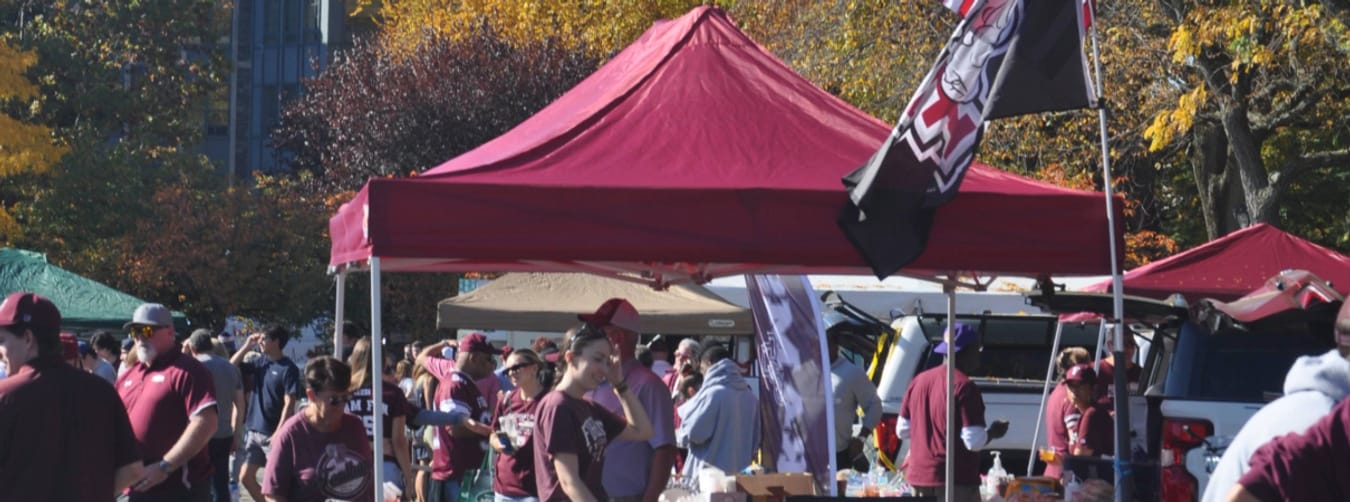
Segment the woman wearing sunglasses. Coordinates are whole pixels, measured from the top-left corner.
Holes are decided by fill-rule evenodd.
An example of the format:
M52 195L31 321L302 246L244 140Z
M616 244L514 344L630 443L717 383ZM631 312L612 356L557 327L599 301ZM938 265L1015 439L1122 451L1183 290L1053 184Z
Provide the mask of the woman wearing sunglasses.
M272 447L267 459L263 481L263 491L268 502L320 502L331 499L364 502L374 502L371 447L362 420L345 412L350 395L351 370L347 365L328 355L310 361L306 366L304 376L309 404L300 412L287 419L272 438Z
M534 468L539 498L546 501L595 501L608 499L602 483L604 453L609 443L614 440L645 441L653 436L652 425L642 405L624 381L621 361L603 330L587 325L571 339L563 356L565 371L557 388L540 399L533 437ZM624 417L620 417L607 409L584 398L587 393L595 390L605 381L611 384L622 405Z
M551 377L545 367L545 363L533 350L521 349L512 352L506 362L506 374L515 388L499 401L494 417L493 427L494 433L490 440L491 447L497 452L493 485L496 502L526 502L538 500L534 472L534 454L531 439L535 423L535 414L539 400L551 385Z

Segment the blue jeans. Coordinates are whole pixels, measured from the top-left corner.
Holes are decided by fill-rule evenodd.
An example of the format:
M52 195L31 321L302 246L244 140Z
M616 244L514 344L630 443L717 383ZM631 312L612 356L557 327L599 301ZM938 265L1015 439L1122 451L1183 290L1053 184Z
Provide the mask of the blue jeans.
M538 502L539 498L527 496L521 497L514 497L498 493L494 493L494 502Z
M461 482L454 480L447 480L443 481L438 481L440 488L440 493L441 497L440 502L456 502L459 494Z

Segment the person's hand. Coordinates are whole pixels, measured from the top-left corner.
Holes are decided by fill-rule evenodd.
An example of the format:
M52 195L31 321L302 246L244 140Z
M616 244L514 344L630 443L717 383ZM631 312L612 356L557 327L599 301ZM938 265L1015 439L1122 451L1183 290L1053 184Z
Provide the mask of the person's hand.
M611 358L607 377L609 382L612 386L624 382L624 377L622 369L622 361L616 350L616 352Z
M261 348L265 336L261 333L256 333L251 335L250 335L247 341L249 345Z
M140 478L130 486L133 492L145 492L165 481L168 477L168 473L161 466L160 462L155 462L146 465L143 470Z
M1009 422L1005 420L996 420L991 423L987 429L987 434L990 439L996 439L1001 438L1008 432Z

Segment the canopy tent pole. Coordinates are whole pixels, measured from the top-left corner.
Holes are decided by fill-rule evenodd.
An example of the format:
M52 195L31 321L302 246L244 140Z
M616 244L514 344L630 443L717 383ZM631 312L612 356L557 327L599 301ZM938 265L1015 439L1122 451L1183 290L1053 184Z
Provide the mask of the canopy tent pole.
M1110 325L1110 320L1102 318L1100 322L1099 327L1099 331L1094 350L1092 355L1093 361L1093 368L1094 372L1099 372L1102 356L1106 353L1104 348L1105 340L1105 335Z
M334 318L333 343L334 343L333 352L334 357L341 357L342 340L344 333L343 329L345 320L345 287L347 271L343 269L337 272L336 277L336 286Z
M374 500L383 500L383 462L384 456L382 434L384 418L382 392L383 383L382 360L381 274L380 269L380 258L372 256L370 260L371 355L370 377L372 382L371 389L374 413L373 428L375 439L373 443Z
M944 334L947 351L945 361L946 383L946 413L947 431L945 439L945 473L944 484L945 502L954 502L955 456L956 445L955 437L959 434L959 430L953 430L953 425L958 425L959 421L955 419L956 413L954 390L954 363L955 357L954 331L956 323L955 316L956 305L955 284L948 282L943 285L944 293L947 297L947 328Z
M1095 14L1094 2L1086 2L1091 21L1090 30L1094 69L1094 78L1098 93L1098 109L1104 197L1107 215L1109 247L1110 251L1115 338L1113 350L1113 359L1117 365L1124 364L1125 368L1115 372L1114 410L1115 414L1115 501L1133 500L1133 475L1129 463L1131 453L1129 437L1128 394L1125 383L1129 362L1124 359L1124 346L1123 279L1118 257L1118 244L1114 230L1116 226L1111 175L1106 109L1105 102L1101 97L1104 93L1099 49L1097 25L1099 21Z
M1063 323L1057 322L1055 335L1053 341L1051 354L1043 389L1035 427L1030 448L1031 453L1028 463L1026 472L1028 477L1033 476L1033 470L1037 457L1038 445L1043 424L1041 418L1045 416L1048 397L1055 374L1058 352L1059 354L1063 327Z

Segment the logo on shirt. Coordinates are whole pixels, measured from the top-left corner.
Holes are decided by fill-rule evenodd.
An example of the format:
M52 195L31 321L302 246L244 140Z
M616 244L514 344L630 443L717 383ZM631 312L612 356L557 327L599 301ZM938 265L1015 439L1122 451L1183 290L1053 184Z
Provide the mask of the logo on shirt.
M151 381L155 383L163 383L166 379L165 375L161 374L157 374L151 377Z
M328 444L317 463L319 480L319 487L326 496L341 499L353 499L370 490L371 482L370 478L372 473L359 455L344 444Z
M597 460L602 459L606 448L608 439L601 421L593 417L587 417L582 426L583 435L586 442L588 452L592 458Z
M511 439L512 445L517 449L523 448L532 435L535 425L536 418L534 414L530 413L511 413L504 415L498 419L500 429L508 434Z

